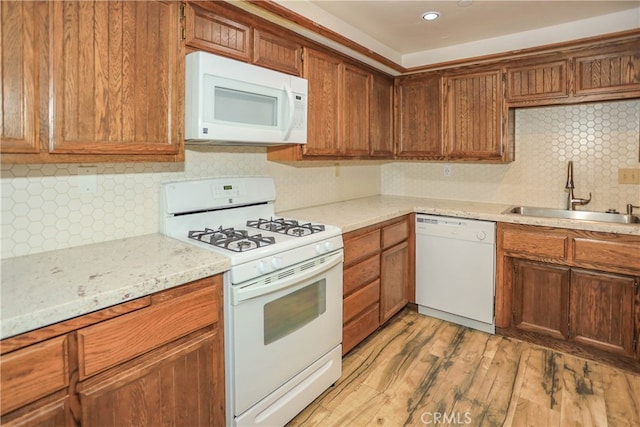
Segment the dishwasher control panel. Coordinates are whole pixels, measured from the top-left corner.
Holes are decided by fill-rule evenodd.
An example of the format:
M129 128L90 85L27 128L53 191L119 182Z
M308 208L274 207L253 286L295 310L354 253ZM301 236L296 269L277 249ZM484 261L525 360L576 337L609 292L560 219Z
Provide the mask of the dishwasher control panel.
M495 231L495 222L443 216L420 214L416 214L416 235L424 234L462 240L483 242L482 243L494 244L496 240Z

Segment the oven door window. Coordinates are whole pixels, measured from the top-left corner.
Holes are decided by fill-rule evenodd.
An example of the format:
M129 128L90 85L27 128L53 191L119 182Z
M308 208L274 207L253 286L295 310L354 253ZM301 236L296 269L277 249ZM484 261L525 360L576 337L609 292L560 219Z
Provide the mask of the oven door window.
M268 345L278 340L303 327L317 318L326 311L326 279L321 279L301 289L283 296L264 305L264 346Z

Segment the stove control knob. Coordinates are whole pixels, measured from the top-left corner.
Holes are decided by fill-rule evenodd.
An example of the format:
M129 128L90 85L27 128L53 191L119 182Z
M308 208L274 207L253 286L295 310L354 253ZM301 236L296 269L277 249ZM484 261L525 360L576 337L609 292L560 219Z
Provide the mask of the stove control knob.
M324 242L324 247L326 252L329 252L333 250L334 248L334 244L332 242L328 241L326 242Z
M265 261L260 261L257 265L257 269L260 274L265 274L269 272L270 271L269 266Z
M274 269L278 269L282 268L282 259L277 257L273 257L271 261L271 265Z
M324 254L326 251L325 246L319 243L314 246L314 249L317 254Z

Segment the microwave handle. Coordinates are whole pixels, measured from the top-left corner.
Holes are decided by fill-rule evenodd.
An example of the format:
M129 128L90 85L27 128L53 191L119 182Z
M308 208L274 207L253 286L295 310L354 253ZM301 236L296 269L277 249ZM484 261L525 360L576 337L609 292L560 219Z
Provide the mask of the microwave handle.
M285 141L289 139L291 132L293 128L295 111L294 95L289 85L285 84L284 87L288 102L289 108L289 115L287 127L283 136L283 140Z

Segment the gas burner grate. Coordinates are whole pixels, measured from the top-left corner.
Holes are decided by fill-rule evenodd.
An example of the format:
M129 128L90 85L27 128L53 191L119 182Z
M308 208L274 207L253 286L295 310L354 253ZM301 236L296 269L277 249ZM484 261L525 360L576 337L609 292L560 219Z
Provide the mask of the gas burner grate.
M189 231L188 236L191 239L197 240L208 244L214 246L237 252L245 252L250 250L264 247L275 243L275 238L263 236L261 234L249 235L246 230L236 230L233 228L220 228L216 229L206 228L202 230Z
M247 227L293 236L300 237L324 231L325 229L324 225L308 223L302 223L296 220L291 219L277 218L263 219L261 218L256 220L248 220L246 223Z

